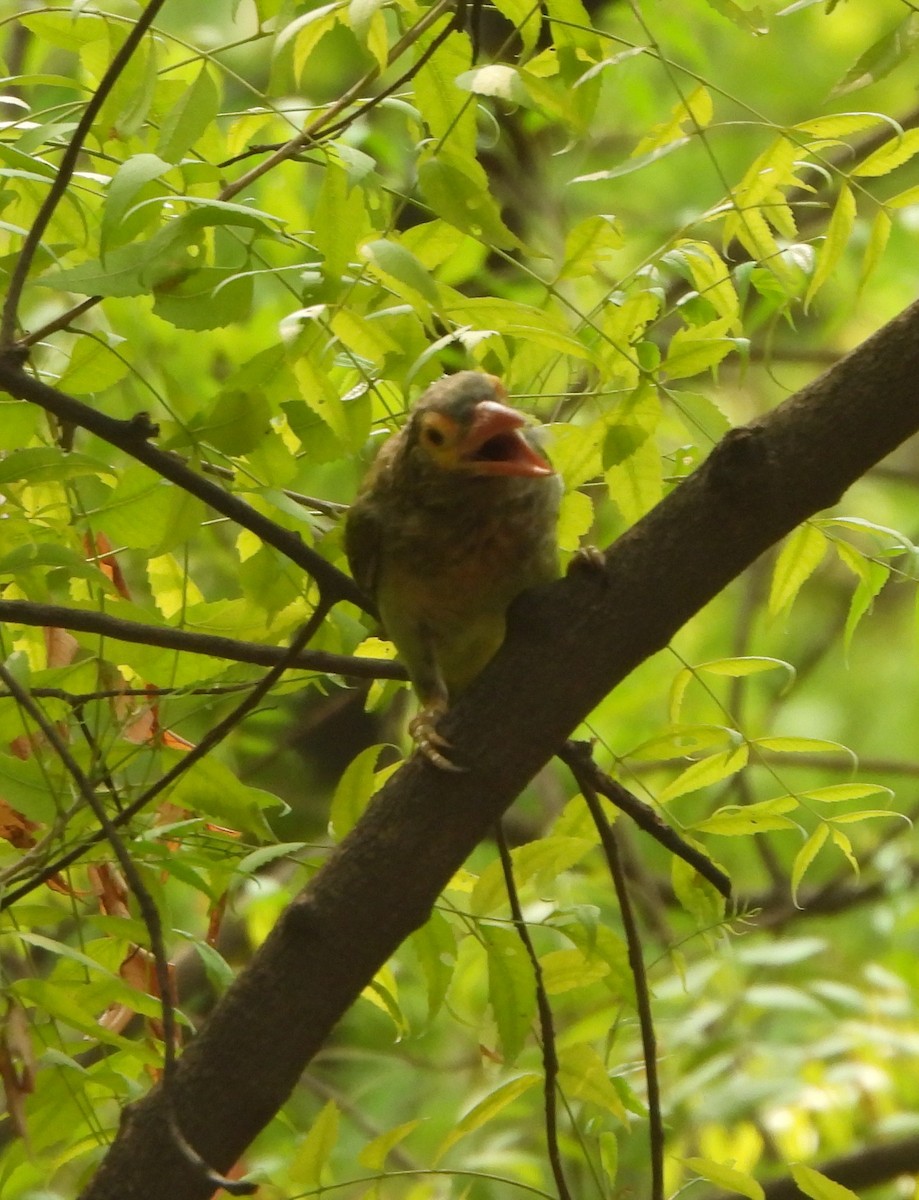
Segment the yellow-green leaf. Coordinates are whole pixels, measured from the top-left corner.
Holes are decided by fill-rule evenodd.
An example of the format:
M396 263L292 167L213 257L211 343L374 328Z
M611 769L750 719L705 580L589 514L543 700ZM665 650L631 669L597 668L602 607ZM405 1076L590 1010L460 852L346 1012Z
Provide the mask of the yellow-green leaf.
M914 128L906 131L881 147L852 169L851 174L858 177L877 177L885 175L908 161L919 151L919 129Z
M803 1164L796 1164L791 1167L792 1175L800 1190L813 1200L860 1200L855 1192L832 1180L810 1167Z
M832 274L848 244L853 230L856 214L856 202L848 184L842 183L836 203L827 226L826 235L818 253L816 265L805 295L805 310L816 294Z
M686 1165L700 1176L730 1193L745 1196L752 1200L763 1200L765 1194L761 1185L751 1176L734 1168L700 1157L691 1157L684 1160Z
M781 549L774 569L768 604L769 616L775 616L790 607L804 582L811 576L823 560L827 546L827 539L821 530L811 523L805 523L797 528L788 538Z
M821 823L812 832L796 855L793 865L791 877L791 884L793 900L797 904L797 894L804 875L828 837L829 829L825 823Z
M339 1112L335 1102L330 1100L323 1108L310 1127L305 1137L301 1142L289 1166L289 1174L292 1182L303 1188L321 1187L323 1170L337 1142L339 1129Z
M422 1123L422 1119L418 1118L403 1123L378 1135L369 1142L358 1154L358 1160L362 1166L373 1171L383 1171L388 1154Z
M892 797L894 793L891 789L882 785L872 784L843 783L823 786L803 792L801 796L824 803L838 803L865 798L872 795L885 794Z
M884 208L878 210L873 221L862 259L858 287L860 291L876 268L886 248L892 226L892 220ZM915 198L919 201L919 187Z
M520 1075L501 1084L482 1099L462 1118L441 1144L434 1157L434 1163L440 1161L450 1148L465 1136L486 1124L505 1108L531 1088L541 1082L541 1075L535 1072Z
M719 782L735 774L746 766L749 755L748 745L744 744L734 749L714 754L692 764L658 794L659 803L665 804L676 798Z

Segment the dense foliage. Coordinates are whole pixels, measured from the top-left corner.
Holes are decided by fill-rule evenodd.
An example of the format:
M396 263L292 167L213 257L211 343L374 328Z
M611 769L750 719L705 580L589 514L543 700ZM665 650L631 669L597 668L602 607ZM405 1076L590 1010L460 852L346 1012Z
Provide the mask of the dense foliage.
M446 370L483 368L547 426L547 448L566 485L559 536L566 560L583 541L606 546L686 477L730 428L774 407L914 298L919 204L916 14L898 0L645 3L503 0L484 6L410 0L259 0L49 5L0 0L3 347L35 377L105 417L135 424L136 438L12 395L0 397L0 983L4 998L0 1069L8 1103L0 1150L3 1200L74 1197L95 1172L126 1103L146 1092L163 1067L165 950L181 1043L189 1039L288 902L349 830L406 751L407 687L349 581L317 563L345 570L339 518L383 434L399 424L411 399ZM534 780L505 823L529 948L508 899L507 855L485 843L450 884L428 922L376 977L241 1165L266 1196L479 1197L558 1194L559 1168L577 1197L650 1194L648 1124L664 1123L664 1188L761 1196L760 1183L790 1174L816 1200L854 1194L814 1171L832 1157L856 1173L862 1148L908 1146L917 1130L917 908L912 838L915 720L916 448L909 444L732 585L596 709L584 729L597 763L731 877L730 903L684 859L619 817L614 827L647 975L657 1046L658 1104L633 948L588 802L557 759ZM912 1196L919 1153L875 1178L879 1197ZM557 1055L558 1157L543 1087L548 1040ZM282 651L317 612L306 656L287 666ZM120 837L99 838L100 808Z

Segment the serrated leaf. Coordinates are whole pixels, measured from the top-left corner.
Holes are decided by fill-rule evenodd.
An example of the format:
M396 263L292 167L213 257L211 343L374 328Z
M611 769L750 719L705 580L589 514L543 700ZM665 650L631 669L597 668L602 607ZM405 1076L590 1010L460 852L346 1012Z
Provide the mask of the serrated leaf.
M765 832L797 828L796 824L782 814L797 809L797 802L792 796L788 796L741 806L726 806L692 827L695 833L705 833L723 836L746 836Z
M730 324L730 319L720 318L705 325L684 327L676 331L671 340L661 369L669 380L695 376L717 365L730 353L738 348L734 337L725 336Z
M482 929L488 959L488 986L489 1002L496 1022L503 1059L511 1066L521 1051L528 1036L536 1011L535 975L526 949L516 931L500 927L488 927Z
M172 169L172 165L157 155L144 153L132 157L119 166L112 178L106 193L100 233L100 253L104 261L105 250L114 233L118 232L129 206L139 191L148 183Z
M810 523L805 523L797 528L785 542L778 556L774 570L768 604L769 615L773 617L790 608L802 585L816 570L823 560L827 547L827 539L820 529Z
M595 275L599 267L610 260L613 254L622 247L624 240L621 223L611 215L594 215L579 222L571 228L566 236L563 261L559 274L559 278L576 278L588 275Z
M837 823L835 821L831 831L831 840L843 854L846 858L856 877L860 876L860 866L853 852L850 840L841 830L835 827Z
M427 986L428 1015L431 1019L437 1014L446 996L453 974L457 952L455 935L450 924L442 914L434 910L426 923L411 936L411 945L418 958Z
M896 26L886 32L862 53L857 61L834 90L835 95L846 94L881 80L904 61L912 51L916 43L919 29L913 13Z
M378 239L361 246L360 254L380 278L411 303L417 304L423 313L429 307L437 307L440 300L438 289L431 275L414 255L402 245L387 239Z
M559 1083L567 1097L594 1105L624 1124L628 1123L628 1114L607 1067L591 1045L581 1043L559 1048Z
M658 794L658 803L665 804L676 798L719 782L735 774L746 766L749 755L748 745L744 744L737 748L714 754L692 764Z
M217 116L219 101L219 93L208 66L204 63L190 88L185 91L178 102L164 117L161 124L157 152L161 158L171 163L179 162L186 152L213 123Z
M791 885L793 901L797 905L797 893L804 876L807 870L826 841L829 833L829 828L824 822L816 827L796 854L791 872Z
M885 209L881 208L875 215L864 251L859 278L858 289L861 290L876 268L882 257L887 245L892 227L892 221ZM919 199L919 188L916 188L916 199Z
M877 113L863 112L830 114L795 124L793 128L798 131L812 134L816 138L821 140L846 137L877 125L882 119ZM813 0L818 4L824 0Z
M660 147L666 146L676 141L685 142L687 133L696 133L710 123L713 113L713 105L710 92L704 85L700 84L684 98L680 98L674 106L668 119L656 126L640 140L633 150L631 157L641 158Z
M605 978L610 972L610 964L597 957L587 958L580 949L565 949L548 952L540 957L540 964L544 988L548 995L555 995L588 986Z
M851 190L844 182L840 187L839 194L833 212L827 225L826 234L817 256L816 265L806 292L804 302L806 310L813 298L830 277L836 267L850 240L854 226L856 214L856 202Z

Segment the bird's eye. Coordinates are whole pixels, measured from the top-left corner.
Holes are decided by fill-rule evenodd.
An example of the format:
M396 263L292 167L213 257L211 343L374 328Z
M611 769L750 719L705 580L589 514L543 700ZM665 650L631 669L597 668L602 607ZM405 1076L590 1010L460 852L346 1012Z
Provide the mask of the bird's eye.
M442 446L445 440L445 436L443 432L436 428L427 428L425 432L426 439L432 446Z

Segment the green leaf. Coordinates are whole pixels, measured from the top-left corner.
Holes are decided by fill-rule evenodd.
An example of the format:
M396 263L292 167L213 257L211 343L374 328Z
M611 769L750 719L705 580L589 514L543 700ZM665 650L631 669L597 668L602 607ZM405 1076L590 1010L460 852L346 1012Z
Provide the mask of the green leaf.
M858 287L860 292L874 272L884 254L889 238L893 223L885 209L881 208L875 215L863 255ZM917 189L917 199L919 199L919 189Z
M817 801L821 803L838 803L865 798L869 796L883 794L893 798L894 793L892 789L878 784L841 783L828 785L811 789L801 793L802 797Z
M658 802L665 805L674 799L705 787L709 787L735 774L746 766L750 751L745 743L733 749L714 754L690 765L658 793Z
M282 805L277 796L243 783L229 767L211 755L198 761L184 773L169 794L171 802L190 811L215 819L222 825L261 837L274 838L264 816L265 808L278 808Z
M798 890L807 870L826 841L829 833L829 828L825 822L816 826L796 855L793 864L791 878L791 885L793 901L797 905Z
M695 376L717 365L730 353L738 348L737 339L725 335L733 318L720 318L705 325L685 327L676 331L671 340L661 369L669 380Z
M820 529L808 522L798 527L785 542L778 556L774 570L768 604L769 615L773 617L790 608L802 585L816 570L823 560L827 547L827 538Z
M360 253L372 270L384 283L413 304L417 304L424 313L429 307L436 308L440 302L440 295L435 281L417 258L401 244L387 239L378 239L361 246Z
M571 1100L580 1100L595 1106L624 1125L628 1123L628 1115L619 1092L610 1077L609 1070L592 1046L585 1042L559 1047L559 1083L565 1095Z
M797 828L796 824L782 814L795 810L798 806L797 800L789 795L768 800L740 806L725 806L717 811L710 817L692 826L694 832L714 834L721 836L743 836L765 832Z
M711 122L713 114L713 105L710 92L704 85L698 84L695 89L684 98L680 98L674 106L668 119L655 127L640 140L632 152L632 157L638 158L675 141L685 142L687 133L697 133Z
M100 232L100 254L104 257L106 248L122 227L129 207L139 192L152 180L160 177L171 169L171 164L154 154L144 153L132 157L120 165L113 176L106 193Z
M312 1123L306 1135L300 1143L288 1168L289 1174L292 1182L304 1188L321 1188L322 1176L338 1140L340 1117L339 1111L334 1101L329 1100Z
M366 808L378 785L375 771L381 748L376 744L360 752L348 765L339 780L330 806L329 829L335 839L340 841L353 827Z
M854 226L856 215L856 202L851 190L844 182L840 187L838 198L827 226L826 235L818 253L815 268L806 292L804 302L806 310L814 296L832 275L849 243Z
M541 1076L536 1073L527 1073L515 1077L500 1084L489 1092L468 1111L441 1143L434 1157L434 1163L439 1162L451 1147L468 1134L487 1124L504 1109L533 1087L541 1082Z
M857 1194L853 1191L834 1181L812 1168L803 1164L793 1164L790 1169L796 1184L803 1193L814 1200L858 1200Z
M454 973L457 952L456 937L452 927L445 917L435 909L425 924L411 936L411 945L418 958L427 987L428 1017L433 1018L441 1008Z
M684 1160L686 1166L708 1181L715 1184L729 1193L745 1196L752 1200L764 1200L765 1193L761 1185L749 1174L702 1157L690 1157Z
M498 98L514 104L530 107L532 102L518 71L507 64L492 63L461 73L455 81L457 87L475 94Z
M112 476L112 468L105 461L77 452L66 452L56 447L44 446L13 450L0 460L0 485L21 481L33 487L50 482L60 482L89 475Z
M549 951L540 957L540 964L544 987L547 995L555 995L589 986L606 978L610 972L610 964L595 956L588 957L579 948Z
M559 271L559 278L569 279L596 275L597 269L605 264L609 265L615 254L624 245L624 236L621 223L613 216L604 214L589 217L575 224L566 235L562 266Z
M172 163L180 161L186 152L215 120L218 112L219 93L208 66L203 64L195 80L175 105L162 120L157 151L161 158Z
M915 13L911 13L901 22L885 33L868 47L834 90L835 95L846 94L877 82L884 78L909 57L919 39L919 23L916 19Z
M389 1153L417 1128L423 1123L422 1117L402 1123L378 1135L365 1145L358 1155L358 1161L365 1168L372 1171L383 1171Z
M527 951L516 931L496 926L485 926L481 930L487 953L489 1002L496 1022L502 1057L507 1065L513 1065L530 1033L531 1025L536 1013L535 975Z
M751 656L725 658L699 664L696 668L697 671L719 676L726 676L734 678L745 677L778 669L786 672L793 678L795 674L793 666L782 660L765 656Z
M831 114L815 118L796 124L793 128L798 131L812 134L817 140L843 138L852 134L861 132L878 124L883 119L878 113L862 112ZM820 4L824 0L814 0Z
M503 249L520 247L520 242L502 221L497 205L490 193L484 170L476 163L465 164L465 170L456 162L451 162L440 154L421 163L418 169L418 182L425 199L436 214L457 228L477 239Z

